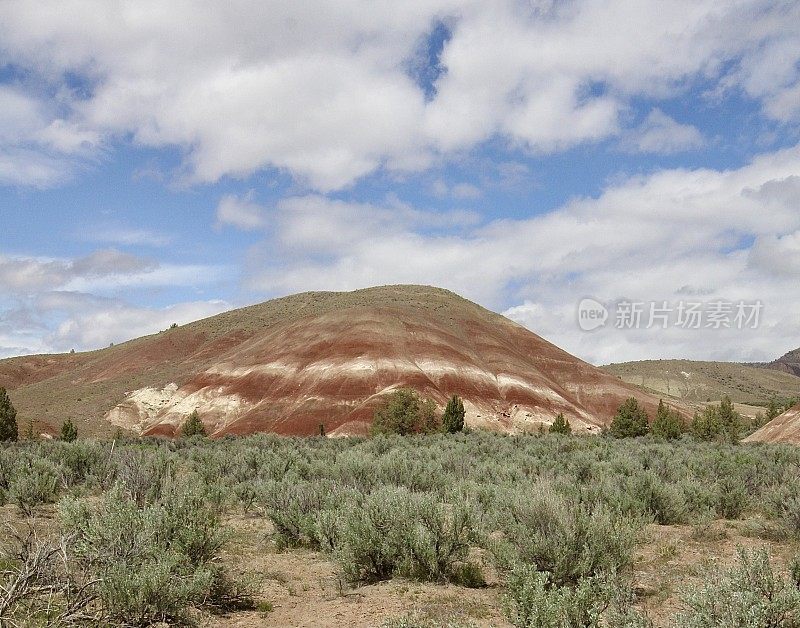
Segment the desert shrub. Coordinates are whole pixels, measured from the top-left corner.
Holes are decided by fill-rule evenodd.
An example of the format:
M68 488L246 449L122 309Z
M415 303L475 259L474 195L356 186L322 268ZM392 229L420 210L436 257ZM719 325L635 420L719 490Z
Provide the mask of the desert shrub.
M332 546L336 535L327 524L329 519L320 517L321 513L347 499L350 493L328 480L324 481L310 482L298 479L288 478L282 482L270 481L262 483L258 488L258 502L266 515L272 522L275 529L275 540L279 548L302 546L318 548L323 545Z
M104 612L110 620L123 622L127 625L149 625L156 622L184 621L191 606L223 606L232 589L216 560L225 538L217 514L208 504L203 488L191 481L182 484L166 483L159 502L140 506L126 492L122 484L117 484L96 506L68 498L61 505L61 521L66 532L74 536L75 554L83 568L99 580L99 595Z
M656 523L666 525L685 522L687 517L687 506L682 492L674 486L664 482L652 471L648 470L634 476L629 483L630 494L638 501L642 514L652 517Z
M129 448L120 451L116 458L116 470L115 474L116 481L120 483L131 498L140 506L146 503L155 502L160 496L161 490L168 475L172 473L171 457L162 449Z
M783 484L772 487L764 493L764 509L771 518L781 521L788 531L795 536L800 536L800 480L795 478Z
M16 465L11 449L0 448L0 490L8 490L14 475L14 468Z
M613 418L608 431L610 435L616 438L627 438L647 435L649 430L648 416L645 410L639 406L638 401L632 396L622 404Z
M452 504L444 504L431 495L412 495L412 514L415 522L410 533L408 550L412 575L422 580L441 581L456 579L456 575L469 578L471 574L466 574L457 569L457 565L465 560L471 543L476 540L477 534L474 507L471 503L461 500L453 500Z
M506 614L514 625L523 628L597 628L610 625L619 628L644 628L650 624L631 607L632 596L624 583L618 581L613 574L580 579L574 586L554 586L546 573L538 571L532 565L518 565L510 574L506 595L504 599Z
M242 507L244 513L250 513L258 499L259 495L255 485L251 482L241 482L233 486L234 495Z
M716 511L719 516L726 519L739 519L746 508L749 500L748 489L737 477L730 475L722 475L715 484L716 496Z
M716 511L717 503L716 486L709 486L703 482L690 477L679 480L675 485L676 489L680 491L683 497L687 512L687 518L691 520L696 518L705 516L707 513Z
M789 573L791 580L798 589L800 589L800 554L796 554L793 558L790 567Z
M676 617L676 624L682 628L793 628L800 625L800 590L791 579L774 573L769 561L768 552L763 548L752 552L739 548L738 564L726 571L713 568L701 584L685 591L681 600L687 609Z
M346 578L352 582L373 582L389 578L405 566L408 553L408 541L411 536L414 522L410 507L411 500L410 493L404 488L382 487L366 497L362 504L350 503L343 509L339 533L339 545L336 549L336 556Z
M30 516L36 507L45 504L54 503L57 499L59 476L59 468L49 460L37 457L20 461L16 468L8 490L10 499L26 516Z
M408 451L396 449L386 453L378 460L372 461L373 472L378 482L383 485L403 486L414 492L444 490L447 486L447 479L441 468L441 464L437 460L426 457L425 450L416 450Z
M373 434L396 434L402 436L417 433L431 433L439 430L441 426L440 419L436 414L436 407L431 399L422 399L417 392L411 389L399 389L388 396L381 406L375 412L371 429Z
M538 484L526 490L518 489L501 496L496 508L504 514L504 520L499 523L506 539L495 543L494 551L501 565L508 567L520 562L535 566L538 571L545 572L554 585L575 584L581 579L603 573L623 571L630 563L632 550L641 524L632 518L616 514L603 505L582 503L573 497L564 497L545 484Z

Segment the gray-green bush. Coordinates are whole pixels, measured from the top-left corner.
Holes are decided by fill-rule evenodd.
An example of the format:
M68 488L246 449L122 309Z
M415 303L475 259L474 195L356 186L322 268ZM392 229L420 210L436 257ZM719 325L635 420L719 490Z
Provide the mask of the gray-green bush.
M686 610L677 616L676 624L682 628L796 628L800 623L800 589L792 578L775 573L770 565L768 551L764 548L750 552L739 548L738 563L729 570L715 568L711 570L702 584L686 590L682 598Z

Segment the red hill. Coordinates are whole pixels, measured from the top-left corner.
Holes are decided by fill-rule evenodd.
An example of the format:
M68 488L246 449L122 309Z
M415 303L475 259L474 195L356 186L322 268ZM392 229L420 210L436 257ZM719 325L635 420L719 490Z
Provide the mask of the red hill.
M469 426L505 431L529 431L549 423L562 411L577 431L600 431L626 397L636 396L653 415L658 399L580 360L506 318L442 289L419 286L387 286L345 293L304 293L244 308L99 351L68 356L28 357L0 361L0 386L8 387L21 419L41 418L53 426L69 416L89 433L108 433L114 424L146 434L173 435L188 413L196 409L213 435L270 431L285 434L316 434L322 422L329 434L363 433L383 395L401 386L412 387L442 405L452 393L464 397Z

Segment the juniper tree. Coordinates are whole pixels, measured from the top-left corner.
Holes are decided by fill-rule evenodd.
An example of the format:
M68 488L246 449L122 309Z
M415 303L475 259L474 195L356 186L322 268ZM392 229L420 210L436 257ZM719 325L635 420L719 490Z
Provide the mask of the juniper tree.
M371 430L373 434L380 433L406 435L416 433L429 433L438 431L440 427L439 418L436 413L435 403L428 399L422 399L415 390L408 389L399 389L387 397L383 403L375 412Z
M62 424L60 440L67 442L73 442L77 439L78 435L77 429L71 420L72 419L68 419Z
M648 416L645 410L639 406L638 401L633 397L629 398L621 405L613 419L609 428L609 433L616 438L624 438L642 436L646 435L649 430L649 423Z
M568 420L564 417L563 413L559 413L549 428L549 433L560 434L566 435L571 434L571 426Z
M652 434L667 439L675 439L679 438L684 430L684 425L682 417L678 412L670 408L661 400L660 400L656 416L651 429Z
M16 441L18 438L18 428L16 420L16 411L9 397L5 388L0 387L0 441Z
M447 403L442 419L443 430L448 433L456 433L462 431L464 427L465 409L462 401L457 395L453 395Z
M202 436L206 436L207 434L205 427L198 414L196 408L188 417L182 426L181 433L183 437L189 437L197 435Z

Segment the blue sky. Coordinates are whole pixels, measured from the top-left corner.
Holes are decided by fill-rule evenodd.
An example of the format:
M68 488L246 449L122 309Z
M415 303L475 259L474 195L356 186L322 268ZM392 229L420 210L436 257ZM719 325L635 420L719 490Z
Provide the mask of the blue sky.
M234 307L298 291L351 289L385 283L440 284L508 316L593 363L662 357L764 361L800 345L800 19L800 4L751 0L732 3L526 0L298 3L288 6L242 1L216 4L132 2L98 4L72 1L0 3L0 355L96 348ZM576 323L577 304L588 295L611 308L622 299L677 304L688 295L712 300L763 302L763 316L755 329L615 329L612 324L587 334Z

